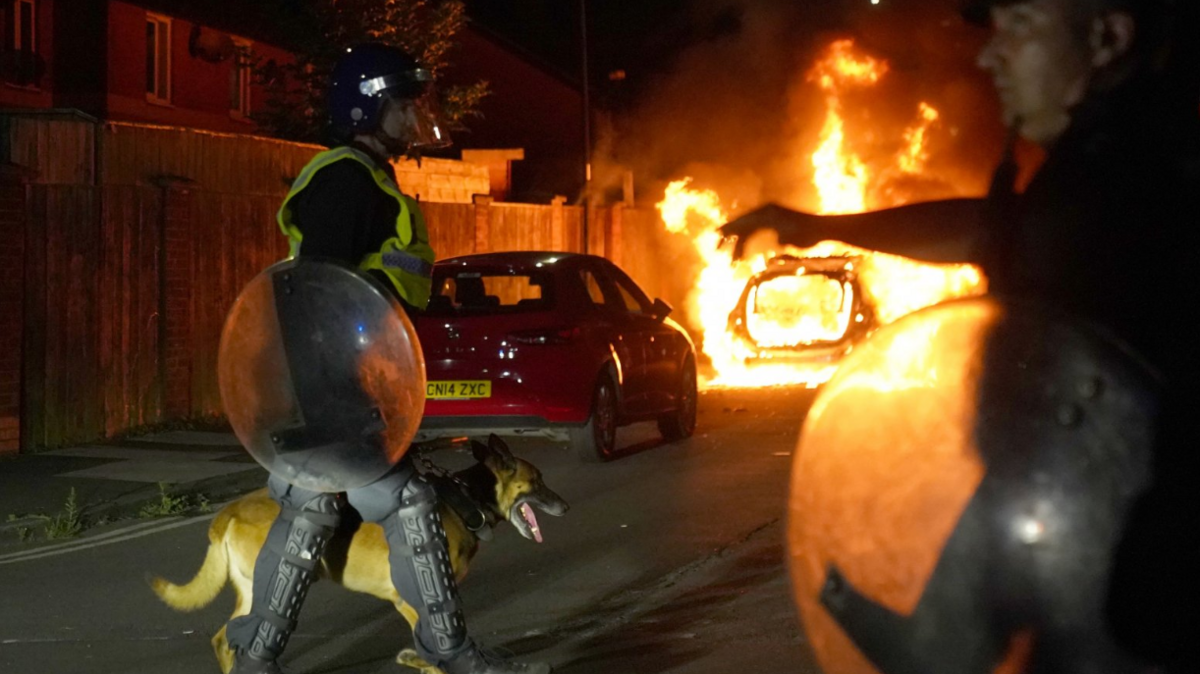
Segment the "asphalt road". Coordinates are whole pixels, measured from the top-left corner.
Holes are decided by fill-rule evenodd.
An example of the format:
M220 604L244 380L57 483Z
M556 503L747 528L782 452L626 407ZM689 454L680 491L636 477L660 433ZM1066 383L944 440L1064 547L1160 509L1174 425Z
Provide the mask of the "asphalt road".
M462 591L467 620L478 641L522 657L550 661L560 673L638 673L816 672L794 613L783 557L783 516L791 458L800 424L813 396L811 390L780 388L756 391L717 390L702 394L698 435L682 443L662 444L652 423L623 429L618 438L626 453L607 464L584 465L562 447L536 442L513 443L513 450L542 468L547 483L572 504L564 518L540 517L545 543L529 542L504 525L476 557ZM87 537L38 558L0 565L0 674L120 674L217 673L208 640L232 611L232 594L226 590L211 606L191 614L176 613L156 600L144 581L149 572L180 582L189 579L203 560L209 517L135 522L90 532ZM412 641L406 625L388 604L320 582L312 590L283 662L295 674L404 672L393 657Z

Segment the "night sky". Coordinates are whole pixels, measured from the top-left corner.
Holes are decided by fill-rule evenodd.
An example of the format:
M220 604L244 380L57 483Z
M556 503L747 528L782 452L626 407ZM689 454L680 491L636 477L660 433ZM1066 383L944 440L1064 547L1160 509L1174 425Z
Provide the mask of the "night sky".
M586 4L591 85L617 107L637 101L637 95L689 54L746 37L759 17L767 16L798 45L830 31L875 31L917 19L937 23L950 19L964 33L978 32L964 25L957 16L958 0L881 0L878 6L866 0L643 0L639 2L589 0L465 0L471 20L518 43L576 80L580 72L580 5ZM626 79L614 81L608 75L623 70ZM885 43L891 40L877 34L871 38ZM908 36L897 34L899 42Z

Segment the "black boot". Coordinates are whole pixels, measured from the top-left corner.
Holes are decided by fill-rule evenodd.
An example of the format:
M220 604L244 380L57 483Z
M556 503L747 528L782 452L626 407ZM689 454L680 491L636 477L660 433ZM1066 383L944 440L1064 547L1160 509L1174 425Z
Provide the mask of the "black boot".
M458 591L448 553L446 534L439 516L435 489L420 475L409 480L401 492L401 505L396 514L381 522L389 545L389 559L393 582L401 597L418 611L418 620L414 628L414 643L417 653L430 664L438 666L447 674L547 674L551 669L545 664L510 663L477 647L469 638L459 603Z
M494 653L477 647L473 643L470 648L465 649L451 659L440 664L441 669L447 674L549 674L553 670L547 663L533 662L525 663L503 659Z
M229 621L226 632L228 641L235 654L234 665L230 674L283 674L276 660L282 653L293 630L308 590L315 580L322 555L339 522L340 516L340 501L336 494L320 494L305 503L299 511L286 506L269 530L267 539L256 560L251 612Z
M235 659L230 674L286 674L275 660L260 660L244 652L239 651L235 655Z

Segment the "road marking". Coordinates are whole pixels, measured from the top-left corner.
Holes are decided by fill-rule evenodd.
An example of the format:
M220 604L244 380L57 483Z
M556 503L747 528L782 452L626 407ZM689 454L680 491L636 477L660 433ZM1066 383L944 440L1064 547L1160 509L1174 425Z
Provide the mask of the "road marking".
M241 452L221 451L189 451L136 448L117 446L86 446L55 450L39 453L43 456L67 457L112 460L133 461L165 461L184 460L195 461L199 460L208 461L240 456Z
M177 484L253 470L260 467L256 463L234 463L217 461L208 459L192 460L182 460L177 458L170 460L155 460L151 459L116 461L59 474L58 477L116 480L154 484L159 483Z
M40 638L18 639L8 639L0 640L0 645L42 644L63 643L83 643L95 641L98 639L87 637L64 637L60 638ZM125 642L162 641L175 640L174 636L142 636L140 637L124 637L119 640Z
M17 557L29 554L77 546L84 543L107 539L134 531L159 526L166 521L176 521L178 517L172 517L168 519L158 519L134 524L105 533L82 539L67 540L35 549L0 555L0 561L11 557Z
M96 548L135 539L192 524L211 520L216 513L186 518L172 518L134 525L111 532L82 540L66 542L43 548L0 555L0 566L20 562L47 558Z

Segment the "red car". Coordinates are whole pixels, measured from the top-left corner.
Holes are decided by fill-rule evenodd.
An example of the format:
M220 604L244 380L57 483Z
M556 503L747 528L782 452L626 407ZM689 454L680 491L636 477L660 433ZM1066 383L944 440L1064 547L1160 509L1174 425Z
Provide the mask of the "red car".
M543 252L507 252L456 257L438 262L434 268L432 297L427 309L414 320L427 367L427 400L418 440L463 434L538 435L569 442L584 460L604 460L613 456L617 426L642 420L656 420L664 437L671 441L692 435L696 423L697 381L694 345L686 332L667 316L672 309L662 300L651 301L629 276L608 260L592 255Z

